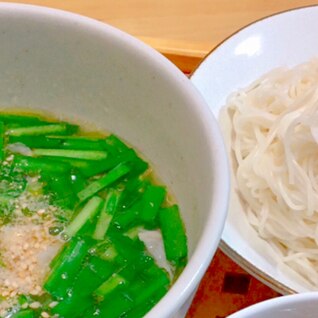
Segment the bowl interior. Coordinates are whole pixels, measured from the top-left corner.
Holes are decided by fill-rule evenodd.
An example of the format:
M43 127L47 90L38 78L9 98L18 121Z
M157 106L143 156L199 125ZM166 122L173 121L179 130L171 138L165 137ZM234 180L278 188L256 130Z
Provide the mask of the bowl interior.
M217 118L221 107L225 105L226 99L233 91L246 86L271 69L282 66L292 66L306 61L318 55L318 43L315 39L318 28L318 7L308 7L278 14L256 22L239 31L217 47L203 62L194 73L191 78L192 83L197 87L207 101L214 114ZM222 238L222 247L227 254L239 262L241 266L264 282L280 292L286 293L307 291L309 287L297 278L279 271L271 256L271 251L268 244L259 238L246 219L243 207L234 191L232 191L229 212ZM229 138L228 133L224 131L225 138Z
M169 293L150 313L149 317L163 317L170 316L194 290L210 261L219 241L226 213L228 182L224 147L216 122L205 103L186 77L158 53L129 36L111 27L93 20L64 12L31 6L0 4L0 71L0 106L5 107L20 107L48 111L58 117L80 122L89 127L110 131L118 135L139 151L152 165L157 175L168 187L180 206L188 237L189 253L189 264Z

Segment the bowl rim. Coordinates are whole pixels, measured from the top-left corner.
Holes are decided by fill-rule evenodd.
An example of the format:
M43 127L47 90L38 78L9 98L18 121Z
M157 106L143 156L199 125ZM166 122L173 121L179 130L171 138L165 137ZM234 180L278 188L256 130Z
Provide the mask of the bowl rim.
M318 302L318 292L305 292L303 293L276 297L271 299L265 300L259 303L254 304L246 308L232 314L227 318L237 318L252 317L252 315L259 314L263 311L269 308L279 309L282 306L289 306L304 302Z
M297 291L280 282L262 270L258 269L255 265L251 263L243 257L234 249L221 238L220 242L219 247L225 254L233 260L247 272L268 286L281 294L286 295L297 294ZM214 48L209 51L195 68L189 76L190 80L195 76L197 71L201 68L208 58L212 55L229 40L239 34L240 32L245 30L252 26L268 21L277 16L284 15L292 13L296 11L306 11L314 8L318 10L318 4L311 4L309 5L301 6L288 9L280 11L264 16L249 23L239 28L233 32L216 45Z
M207 211L207 219L195 249L186 266L181 274L165 296L144 317L151 318L161 317L160 318L170 317L178 311L194 293L212 259L218 246L225 223L228 207L230 188L230 177L228 161L222 135L216 119L210 109L207 103L185 74L182 73L175 65L156 50L129 34L104 22L79 14L63 10L37 5L1 2L0 5L0 12L19 14L26 14L37 18L46 15L50 17L55 21L70 22L76 22L81 27L85 26L96 33L98 30L100 36L111 37L126 45L136 53L140 54L148 60L153 62L155 67L160 67L161 73L164 77L173 79L175 83L175 89L183 92L184 95L188 97L190 103L194 104L193 111L201 123L207 142L207 148L210 152L209 156L214 160L215 164L213 169L214 177L210 179L214 190L214 200L210 204L209 211ZM217 183L220 179L224 180L221 184ZM213 227L213 236L210 234ZM212 213L212 211L218 211L218 213Z

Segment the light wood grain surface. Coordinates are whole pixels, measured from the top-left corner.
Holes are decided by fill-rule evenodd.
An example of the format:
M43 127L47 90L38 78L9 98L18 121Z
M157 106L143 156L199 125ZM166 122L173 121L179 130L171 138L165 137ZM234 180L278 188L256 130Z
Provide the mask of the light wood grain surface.
M308 0L181 0L25 0L21 1L17 0L11 1L6 2L20 2L47 6L67 10L91 17L110 24L137 37L163 53L184 71L190 71L198 64L200 60L220 42L237 30L256 20L277 12L302 6L318 4L318 1Z

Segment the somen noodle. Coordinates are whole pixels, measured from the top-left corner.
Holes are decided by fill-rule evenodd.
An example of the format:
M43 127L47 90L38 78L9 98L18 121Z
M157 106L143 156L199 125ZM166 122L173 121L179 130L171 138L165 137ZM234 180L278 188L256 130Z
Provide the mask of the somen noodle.
M277 263L302 278L311 289L318 289L318 60L313 60L290 69L284 68L275 69L259 79L246 88L237 91L228 98L225 110L230 119L231 125L231 149L234 160L233 166L237 185L240 196L246 204L245 210L249 221L263 239L271 245L277 256Z

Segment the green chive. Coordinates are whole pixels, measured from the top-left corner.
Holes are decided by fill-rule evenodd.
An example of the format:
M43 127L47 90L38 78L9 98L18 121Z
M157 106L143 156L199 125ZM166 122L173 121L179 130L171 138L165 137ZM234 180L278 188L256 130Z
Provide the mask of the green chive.
M87 221L95 216L98 212L99 211L103 201L100 197L96 196L95 196L90 199L78 214L71 222L67 227L64 232L68 237L71 237L75 235L83 226Z

